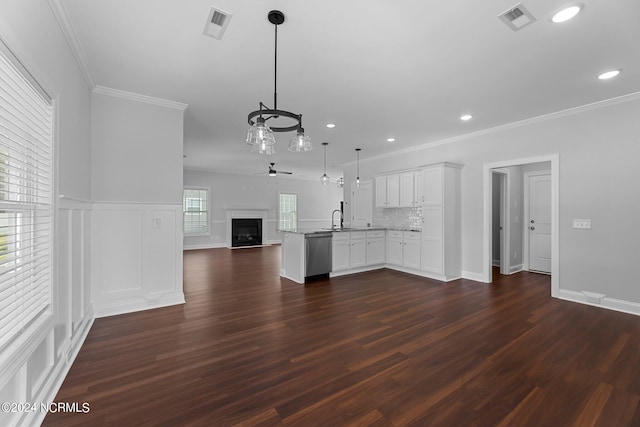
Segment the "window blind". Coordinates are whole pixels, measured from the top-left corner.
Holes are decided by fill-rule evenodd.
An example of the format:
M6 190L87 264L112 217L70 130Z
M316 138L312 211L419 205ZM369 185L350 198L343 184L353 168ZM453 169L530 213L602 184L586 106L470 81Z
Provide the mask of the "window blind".
M208 233L208 190L204 189L184 189L183 198L183 230L185 234L194 233Z
M4 46L0 46L0 127L0 349L8 344L42 315L50 312L52 285L53 173L53 104L31 83L31 77L14 58L10 57Z
M297 194L291 194L281 193L279 203L279 230L296 231L297 227Z

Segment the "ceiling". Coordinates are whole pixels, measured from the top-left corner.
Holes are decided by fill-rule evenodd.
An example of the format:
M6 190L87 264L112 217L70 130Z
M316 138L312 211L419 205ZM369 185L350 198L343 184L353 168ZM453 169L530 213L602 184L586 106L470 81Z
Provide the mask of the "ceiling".
M314 1L286 0L60 0L66 10L91 77L96 85L189 104L185 115L184 168L248 174L266 172L269 161L301 178L319 179L323 168L322 142L327 141L327 172L333 180L342 175L342 164L356 160L354 148L362 148L361 159L486 129L640 91L639 23L640 3L636 0L583 0L584 10L574 19L558 25L549 21L555 11L573 2L569 0L525 0L521 2L538 20L516 32L496 17L517 4L517 0L447 1L403 0ZM245 141L248 113L258 108L259 101L273 106L273 25L266 20L271 9L283 10L287 20L278 29L278 108L303 114L303 124L315 147L307 153L287 152L289 134L279 133L274 157L250 153ZM212 6L233 15L221 41L201 34ZM599 81L596 75L613 67L623 71L615 80ZM465 112L474 115L467 123L458 119ZM336 123L335 129L325 128L326 123Z

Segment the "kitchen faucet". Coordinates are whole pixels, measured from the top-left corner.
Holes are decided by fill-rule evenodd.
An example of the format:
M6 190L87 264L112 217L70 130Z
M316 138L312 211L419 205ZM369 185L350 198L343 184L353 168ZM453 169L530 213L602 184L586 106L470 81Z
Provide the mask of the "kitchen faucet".
M332 224L331 228L334 229L338 228L334 225L334 216L335 212L339 212L340 214L340 228L342 228L343 216L342 211L339 209L335 209L332 213Z

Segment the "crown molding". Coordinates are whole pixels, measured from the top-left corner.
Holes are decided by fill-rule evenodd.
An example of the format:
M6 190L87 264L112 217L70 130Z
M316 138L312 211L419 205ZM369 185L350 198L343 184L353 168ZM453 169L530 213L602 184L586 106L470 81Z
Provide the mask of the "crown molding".
M360 158L360 163L365 162L388 158L388 157L402 154L411 153L425 149L462 141L481 136L502 132L508 130L578 114L619 104L640 100L640 91L592 103L530 118L473 132L415 146L387 153L377 155L370 157L364 159ZM342 164L345 166L355 164L357 161L351 161Z
M78 38L74 27L70 19L62 0L49 0L49 4L60 27L66 41L77 64L78 65L86 83L91 90L95 87L95 83L90 73L83 51L82 46Z
M93 90L93 93L126 99L135 101L183 111L188 107L188 104L181 103L174 101L149 96L101 86L97 85Z

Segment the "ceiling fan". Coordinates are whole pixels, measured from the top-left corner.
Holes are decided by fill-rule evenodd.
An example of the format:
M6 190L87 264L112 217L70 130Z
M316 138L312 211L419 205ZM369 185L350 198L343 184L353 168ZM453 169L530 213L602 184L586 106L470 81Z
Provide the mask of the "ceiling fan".
M275 167L275 163L270 163L269 165L267 174L270 176L275 176L279 174L283 174L290 175L293 173L288 171L277 170L273 167Z

